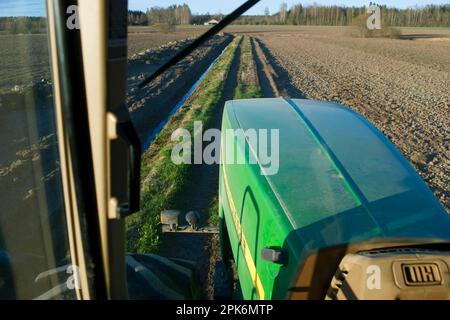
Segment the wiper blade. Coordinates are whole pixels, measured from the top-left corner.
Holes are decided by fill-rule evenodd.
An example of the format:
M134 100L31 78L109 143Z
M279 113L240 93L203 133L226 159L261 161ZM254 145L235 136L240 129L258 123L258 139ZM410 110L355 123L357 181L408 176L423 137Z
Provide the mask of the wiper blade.
M168 61L160 67L152 74L144 79L137 87L142 88L148 84L172 66L180 61L194 51L194 50L220 31L261 0L248 0L243 4L223 19L216 25L210 29L182 50Z

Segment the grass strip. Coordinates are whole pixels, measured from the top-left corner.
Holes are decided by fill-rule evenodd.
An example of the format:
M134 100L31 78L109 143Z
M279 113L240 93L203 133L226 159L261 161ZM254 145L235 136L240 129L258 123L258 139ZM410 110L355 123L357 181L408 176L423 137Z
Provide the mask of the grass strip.
M238 74L238 83L235 92L234 99L240 99L259 98L263 96L263 95L258 78L255 60L255 57L253 57L251 38L247 36L244 36L242 41L240 63Z
M237 49L241 41L241 37L236 37L225 50L222 56L207 74L184 104L172 117L143 156L141 174L141 211L127 219L127 250L140 253L157 252L160 245L160 212L165 209L176 208L181 208L189 206L190 198L186 194L187 190L195 190L195 173L196 169L194 165L184 164L176 165L171 160L171 151L176 142L171 141L171 135L177 128L183 128L192 133L195 121L202 121L205 128L211 126L223 97L226 80Z

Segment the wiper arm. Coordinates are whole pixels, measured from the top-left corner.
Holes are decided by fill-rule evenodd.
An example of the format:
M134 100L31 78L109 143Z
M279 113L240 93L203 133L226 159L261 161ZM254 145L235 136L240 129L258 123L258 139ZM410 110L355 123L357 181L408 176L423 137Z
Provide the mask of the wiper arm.
M172 66L180 61L192 52L210 38L219 32L253 6L261 0L248 0L243 4L223 19L216 25L210 29L198 38L160 67L152 74L146 78L140 83L138 87L142 88L159 76Z

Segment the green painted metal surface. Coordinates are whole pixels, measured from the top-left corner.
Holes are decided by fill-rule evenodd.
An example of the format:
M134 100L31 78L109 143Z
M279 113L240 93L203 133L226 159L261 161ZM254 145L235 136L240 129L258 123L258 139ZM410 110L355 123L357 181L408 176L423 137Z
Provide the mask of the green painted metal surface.
M423 242L441 240L450 242L450 218L420 177L389 140L365 119L343 106L329 102L275 98L267 99L233 100L226 103L222 127L222 159L231 146L237 154L245 156L246 164L222 164L220 174L220 217L225 219L232 250L238 271L244 298L248 299L265 298L284 298L288 286L292 281L298 266L309 254L323 248L356 242L369 241L373 238L419 240ZM225 129L279 129L279 169L277 175L261 175L261 167L249 160L257 160L258 145L252 140L227 139L224 134ZM278 246L288 249L289 263L283 266L260 259L260 249L269 246Z

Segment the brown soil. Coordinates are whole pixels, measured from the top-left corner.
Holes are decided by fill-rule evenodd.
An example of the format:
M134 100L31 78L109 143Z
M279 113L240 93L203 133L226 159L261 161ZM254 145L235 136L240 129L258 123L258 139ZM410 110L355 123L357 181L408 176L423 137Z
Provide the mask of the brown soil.
M128 53L130 58L134 55L149 49L155 48L188 38L198 37L208 29L201 26L191 27L187 28L178 26L174 32L163 32L155 27L128 27Z
M127 100L127 106L131 112L131 116L135 127L139 134L141 141L146 141L155 127L163 120L164 120L172 109L213 61L233 38L227 34L227 35L214 37L187 57L142 89L137 88L138 84L143 80L145 76L150 74L188 43L189 41L176 42L159 49L151 49L146 51L141 55L130 60L128 68L128 78L129 90Z

